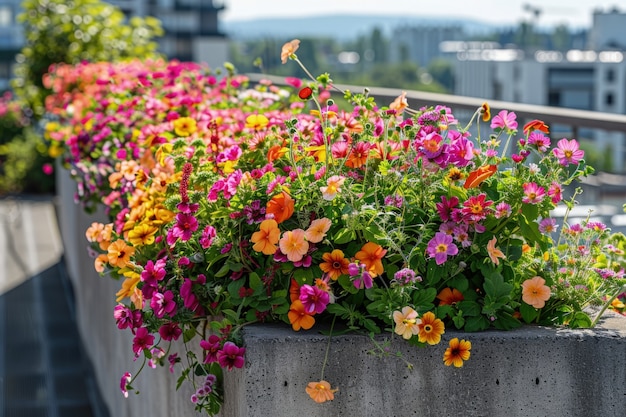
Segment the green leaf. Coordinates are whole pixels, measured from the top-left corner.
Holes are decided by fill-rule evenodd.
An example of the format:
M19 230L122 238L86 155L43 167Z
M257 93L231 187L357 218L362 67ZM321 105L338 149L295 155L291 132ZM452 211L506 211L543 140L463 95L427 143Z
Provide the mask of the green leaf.
M464 300L465 301L460 301L457 305L461 313L462 311L463 316L479 316L481 313L481 306L477 302Z
M574 314L574 316L569 323L569 327L574 328L590 328L592 324L592 321L590 317L585 313L581 311L579 311Z
M485 330L490 327L490 321L483 316L479 316L477 317L471 317L467 318L464 326L464 330L468 332L473 332Z
M413 297L412 301L416 307L418 306L429 310L433 307L433 302L437 294L437 290L431 287L421 290L413 292Z
M263 283L259 276L256 272L251 272L249 275L249 282L250 288L251 288L256 291L263 288Z
M521 325L520 321L516 319L511 315L507 313L500 313L496 319L493 323L496 328L504 330L509 330L520 327Z
M186 343L193 339L196 335L196 330L193 328L188 328L190 329L186 329L183 333L183 339L184 343Z
M530 323L534 321L537 317L539 313L539 311L535 308L525 303L521 303L520 308L520 312L524 321L527 323Z
M502 297L509 297L513 289L513 285L509 283L504 282L502 275L496 272L490 274L485 276L483 287L487 296L491 297L493 300L497 300Z
M337 245L344 244L356 239L356 233L353 229L344 228L339 231L339 232L335 234L334 238L331 240Z

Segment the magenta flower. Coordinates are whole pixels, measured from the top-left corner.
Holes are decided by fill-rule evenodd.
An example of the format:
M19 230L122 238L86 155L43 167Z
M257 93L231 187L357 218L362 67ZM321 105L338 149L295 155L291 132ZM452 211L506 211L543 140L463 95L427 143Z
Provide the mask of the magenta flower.
M142 315L140 310L133 310L119 303L114 309L114 316L118 329L122 329L131 328L131 330L140 327L143 323Z
M299 298L303 305L307 314L322 313L325 309L330 300L329 293L315 286L305 284L300 287L300 294Z
M217 358L219 363L221 367L230 370L234 367L237 368L242 368L244 365L244 360L245 348L241 348L231 342L226 342L221 350L217 352Z
M216 230L213 226L207 225L204 229L201 236L199 240L199 242L203 249L206 249L210 247L216 235Z
M157 318L161 318L166 314L171 317L176 314L177 305L174 299L174 295L172 291L168 290L163 294L158 292L154 293L151 299L150 305L154 312Z
M551 144L550 138L546 136L539 131L534 131L529 134L528 140L528 144L536 147L539 152L546 152L549 148Z
M495 207L495 217L498 219L506 217L508 217L512 214L512 210L510 205L508 203L502 202Z
M491 128L495 129L499 129L516 130L518 126L516 119L516 114L513 112L509 112L506 110L502 110L495 116L494 116L491 122Z
M133 340L133 351L137 356L145 349L150 348L154 342L154 336L150 334L147 328L143 327L137 329L135 336Z
M176 223L172 229L172 236L176 238L180 238L184 242L188 241L191 237L193 233L197 230L198 226L198 222L196 218L191 214L183 213L178 213L176 216Z
M551 198L552 203L557 204L562 200L562 189L561 185L555 182L553 182L549 188L548 191L548 195L552 197Z
M559 163L564 166L567 166L571 164L577 164L581 161L584 156L584 151L579 148L579 144L575 139L569 140L562 138L557 144L557 148L553 149L554 155L559 159Z
M449 199L445 196L441 196L441 203L436 203L436 207L437 211L441 218L443 222L449 221L453 212L458 210L459 199L454 196Z
M358 289L364 289L362 288L368 289L372 287L373 285L373 279L371 275L368 271L364 269L360 276L357 276L353 281L353 285Z
M430 258L435 258L436 264L440 265L446 262L448 256L453 256L458 253L458 249L456 245L454 245L452 236L445 234L446 233L437 232L433 238L429 242L427 246L427 252Z
M163 340L169 341L173 340L177 340L182 334L182 330L177 323L173 322L167 322L159 328L159 334Z
M523 184L524 196L521 201L528 204L536 204L541 202L543 198L546 194L544 188L540 186L533 182Z
M200 341L200 347L206 351L204 363L211 363L218 362L218 356L217 356L221 346L221 339L216 335L210 335L208 340L204 340Z
M120 381L120 388L125 398L128 398L128 389L130 386L131 379L131 375L130 372L125 372L122 377Z

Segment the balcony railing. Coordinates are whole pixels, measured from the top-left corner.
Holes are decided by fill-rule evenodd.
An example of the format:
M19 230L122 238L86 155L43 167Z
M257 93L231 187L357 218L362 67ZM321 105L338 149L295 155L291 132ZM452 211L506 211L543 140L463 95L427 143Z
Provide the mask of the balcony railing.
M410 107L419 108L424 106L441 105L447 106L456 111L463 110L474 111L481 106L484 102L488 102L493 114L502 109L515 112L519 120L528 121L535 119L539 119L552 126L556 124L570 126L572 137L578 137L579 129L586 128L626 133L626 115L620 114L555 107L483 99L479 98L409 90L404 90L407 92L406 97ZM403 90L395 88L368 87L369 95L376 98L377 103L391 103ZM286 85L284 77L259 74L247 74L251 81L256 82L262 79L267 79L278 85ZM335 86L342 90L349 90L356 93L363 92L365 87L350 85L336 84Z

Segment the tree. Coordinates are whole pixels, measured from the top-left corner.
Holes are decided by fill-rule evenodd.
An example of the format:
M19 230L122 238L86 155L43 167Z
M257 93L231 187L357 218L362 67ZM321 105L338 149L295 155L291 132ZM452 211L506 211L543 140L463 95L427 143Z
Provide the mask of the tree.
M18 56L14 79L12 85L17 97L25 102L32 110L35 117L41 117L44 112L44 99L49 93L42 84L42 76L47 72L50 65L56 63L76 64L82 61L113 61L128 58L144 58L156 55L157 45L153 38L162 35L162 29L159 21L155 18L132 18L127 24L125 16L120 9L103 1L97 0L24 0L23 11L18 18L23 26L26 39L24 47Z

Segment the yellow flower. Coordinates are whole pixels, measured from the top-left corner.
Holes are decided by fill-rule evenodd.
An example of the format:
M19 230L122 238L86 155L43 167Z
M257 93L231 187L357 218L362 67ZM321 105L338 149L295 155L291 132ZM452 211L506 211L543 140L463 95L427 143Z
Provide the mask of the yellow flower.
M119 239L110 244L107 249L108 253L107 253L109 264L115 267L122 268L126 267L130 262L130 257L134 254L135 250L133 247L127 245L125 241L121 239Z
M116 293L117 298L116 299L117 302L120 302L122 299L133 296L138 283L140 282L140 275L134 271L130 271L125 273L126 279L122 283L121 289Z
M458 368L463 366L464 362L470 358L471 342L463 339L459 341L459 338L453 338L449 343L449 348L445 351L443 360L445 365L449 366L453 365Z
M266 116L258 114L253 114L246 117L245 127L251 129L260 130L264 128L269 124L269 120Z
M418 326L419 330L418 337L420 342L424 343L428 343L430 345L434 345L439 343L441 339L441 335L445 332L445 328L444 323L431 312L427 312L421 316L421 322Z
M187 117L182 117L173 121L174 130L177 136L186 137L191 135L197 131L197 125L195 120L191 118Z
M158 230L157 228L144 223L142 223L135 226L128 234L128 238L131 244L134 246L151 245L155 240L155 235Z

